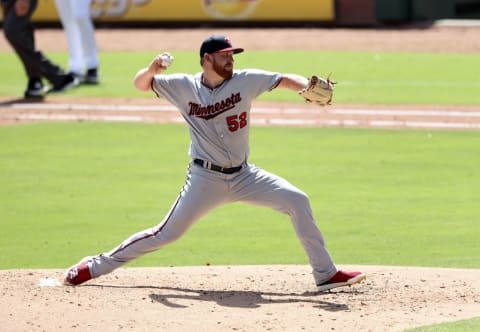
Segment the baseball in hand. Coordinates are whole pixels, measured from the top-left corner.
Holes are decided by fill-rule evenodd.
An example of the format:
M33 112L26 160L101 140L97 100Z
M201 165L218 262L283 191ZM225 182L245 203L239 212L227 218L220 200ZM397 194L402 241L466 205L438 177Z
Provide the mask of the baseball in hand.
M162 66L166 68L167 68L173 63L174 57L167 53L160 54L157 58L161 65Z

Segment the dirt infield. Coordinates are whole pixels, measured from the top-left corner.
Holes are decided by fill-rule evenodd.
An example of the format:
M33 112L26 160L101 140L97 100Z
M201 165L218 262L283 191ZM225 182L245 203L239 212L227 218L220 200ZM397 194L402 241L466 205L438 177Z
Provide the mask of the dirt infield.
M111 29L97 29L97 40L100 51L136 51L197 50L201 42L207 35L215 33L228 35L234 44L245 48L247 50L328 50L405 51L463 53L480 53L479 26L460 26L456 27L434 26L429 28L421 27L411 27L399 29L341 29L319 28L276 29L258 28L243 29L237 28L169 29L137 29L133 30ZM37 44L40 49L47 51L64 51L66 47L66 41L62 30L52 29L39 29L36 33ZM12 50L5 39L0 37L0 51Z
M202 267L168 267L141 269L122 269L76 288L59 285L63 270L32 270L0 271L0 320L4 331L102 330L107 331L342 331L398 331L406 328L480 316L480 270L474 270L365 266L346 266L367 272L367 281L358 286L325 293L316 293L308 266L206 266ZM235 43L247 49L290 49L427 51L480 53L479 28L465 27L448 28L437 27L430 29L416 28L396 30L338 29L285 29L107 30L97 30L99 50L194 50L206 35L214 32L228 34ZM401 128L405 127L437 129L480 129L480 107L432 106L335 105L321 112L305 104L255 103L253 115L259 125L296 125ZM64 97L49 97L42 103L32 104L9 98L0 98L0 125L20 124L35 121L122 121L179 122L178 114L152 98L143 100L113 99L93 99L81 100ZM66 45L62 30L38 30L37 43L42 50L66 50ZM0 51L10 50L4 39L0 38Z
M400 105L341 105L337 104L325 108L321 108L304 103L282 103L260 102L253 102L251 124L257 126L333 127L394 128L405 128L429 130L480 130L480 107L472 106ZM114 99L90 98L86 100L81 100L63 97L48 98L42 103L25 103L21 100L13 100L0 97L0 125L9 125L43 121L98 121L121 122L168 123L186 123L177 110L166 102L158 99L152 98L130 100L118 98Z
M359 269L367 273L367 282L344 289L321 293L315 291L309 266L226 266L139 268L121 269L76 288L58 285L63 271L55 270L44 270L0 271L0 291L3 300L0 305L0 315L3 331L49 331L64 330L87 331L287 331L395 331L422 325L476 317L480 311L480 270L467 270L374 266L346 266L350 269Z

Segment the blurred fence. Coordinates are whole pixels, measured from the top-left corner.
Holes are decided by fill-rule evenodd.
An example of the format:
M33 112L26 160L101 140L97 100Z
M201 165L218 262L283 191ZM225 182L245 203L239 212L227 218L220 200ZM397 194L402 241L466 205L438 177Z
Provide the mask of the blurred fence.
M440 19L480 19L480 0L179 0L92 0L92 14L97 24L106 24L122 26L129 25L171 26L214 25L231 25L246 26L259 25L274 26L291 25L356 26L372 26L418 22L428 22ZM34 16L34 21L40 23L60 24L59 22L54 0L39 0L39 5Z

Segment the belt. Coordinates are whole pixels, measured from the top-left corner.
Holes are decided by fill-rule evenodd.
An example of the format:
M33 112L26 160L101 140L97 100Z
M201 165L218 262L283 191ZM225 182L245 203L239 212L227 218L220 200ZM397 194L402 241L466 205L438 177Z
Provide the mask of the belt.
M206 169L208 169L226 174L231 174L235 173L239 171L243 168L243 165L227 168L229 167L223 167L216 165L210 163L210 162L202 160L203 159L195 159L193 160L194 164L198 165Z

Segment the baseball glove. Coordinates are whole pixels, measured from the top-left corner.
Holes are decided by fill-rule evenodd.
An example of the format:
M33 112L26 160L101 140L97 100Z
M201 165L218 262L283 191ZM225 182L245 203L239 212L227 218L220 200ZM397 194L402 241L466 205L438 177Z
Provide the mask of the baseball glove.
M325 79L319 77L314 74L309 80L307 87L303 89L298 92L307 102L312 102L322 106L330 105L332 100L333 95L334 85L337 83L332 81L329 78Z

